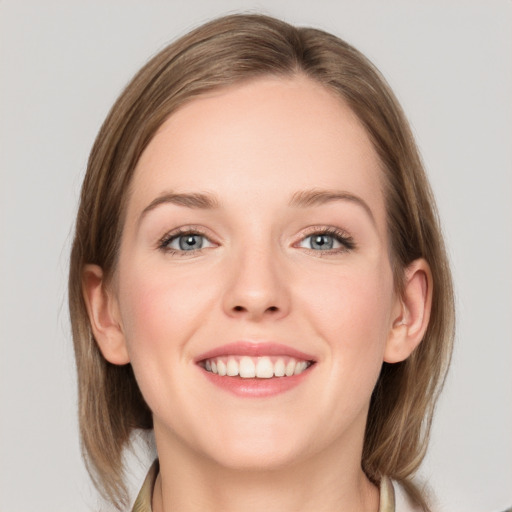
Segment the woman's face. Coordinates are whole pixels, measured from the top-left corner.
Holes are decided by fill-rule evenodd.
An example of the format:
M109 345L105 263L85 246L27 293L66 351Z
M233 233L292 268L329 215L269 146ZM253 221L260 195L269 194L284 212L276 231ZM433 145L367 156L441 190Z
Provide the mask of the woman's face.
M360 456L369 400L380 371L392 325L401 303L394 294L379 162L369 138L355 115L339 98L308 79L299 77L293 79L265 78L234 86L189 102L165 122L140 158L132 182L114 287L115 309L128 357L144 397L152 411L159 450L178 446L229 467L273 467L324 453Z

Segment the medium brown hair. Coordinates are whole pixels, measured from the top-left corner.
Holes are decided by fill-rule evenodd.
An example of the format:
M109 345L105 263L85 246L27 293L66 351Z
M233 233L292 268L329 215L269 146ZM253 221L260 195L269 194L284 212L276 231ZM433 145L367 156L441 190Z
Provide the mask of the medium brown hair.
M83 450L90 474L101 493L120 507L126 502L126 490L123 481L122 453L134 429L152 429L152 415L140 392L130 365L115 366L103 358L93 337L83 297L82 275L85 264L99 264L107 280L115 270L129 187L135 167L143 151L164 121L183 104L206 92L261 76L306 76L343 98L364 125L380 158L384 178L390 248L396 289L400 292L404 270L413 260L422 257L429 263L433 278L433 299L430 321L423 341L407 360L394 364L384 364L371 400L364 442L362 469L376 483L384 474L404 484L414 500L428 510L423 497L410 480L425 454L434 407L450 360L454 325L453 296L450 273L433 197L408 123L394 95L379 72L359 51L333 35L311 28L298 28L273 18L260 15L232 15L208 22L162 50L139 71L116 101L99 132L91 152L82 189L71 256L69 280L69 303L78 375L80 432Z

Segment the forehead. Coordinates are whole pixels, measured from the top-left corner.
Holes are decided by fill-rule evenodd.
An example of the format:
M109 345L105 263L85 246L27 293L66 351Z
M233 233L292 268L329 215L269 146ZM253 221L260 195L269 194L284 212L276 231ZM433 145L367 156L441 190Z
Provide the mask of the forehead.
M378 210L383 208L379 160L364 127L342 98L310 79L299 76L294 78L266 77L234 85L202 96L187 103L170 116L157 132L138 162L132 184L132 199L140 209L156 195L170 189L179 192L197 188L227 197L268 196L271 183L273 196L279 190L283 198L298 190L316 188L340 188L361 196Z

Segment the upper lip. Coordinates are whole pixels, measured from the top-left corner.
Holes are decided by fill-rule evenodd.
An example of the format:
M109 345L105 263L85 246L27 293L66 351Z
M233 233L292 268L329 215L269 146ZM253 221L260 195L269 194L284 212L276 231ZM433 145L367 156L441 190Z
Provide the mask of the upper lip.
M198 363L207 359L211 359L216 357L229 356L250 356L254 357L271 356L288 356L296 359L314 362L315 358L311 355L298 350L287 345L271 342L260 342L238 341L231 343L225 344L214 348L202 354L195 358L195 362Z

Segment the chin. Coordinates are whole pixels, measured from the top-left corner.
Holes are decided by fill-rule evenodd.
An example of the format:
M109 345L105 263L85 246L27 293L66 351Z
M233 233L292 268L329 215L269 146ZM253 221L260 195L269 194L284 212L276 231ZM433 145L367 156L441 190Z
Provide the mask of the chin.
M237 423L233 425L217 425L215 432L211 429L201 442L203 454L220 466L232 469L257 471L262 470L276 470L291 465L305 455L309 443L305 434L290 427L290 422L262 421L255 419L250 425Z
M298 450L290 448L264 445L247 440L243 445L236 443L232 446L228 446L220 453L212 454L212 460L218 465L227 469L242 471L260 472L263 471L273 471L281 469L297 463L301 455Z

